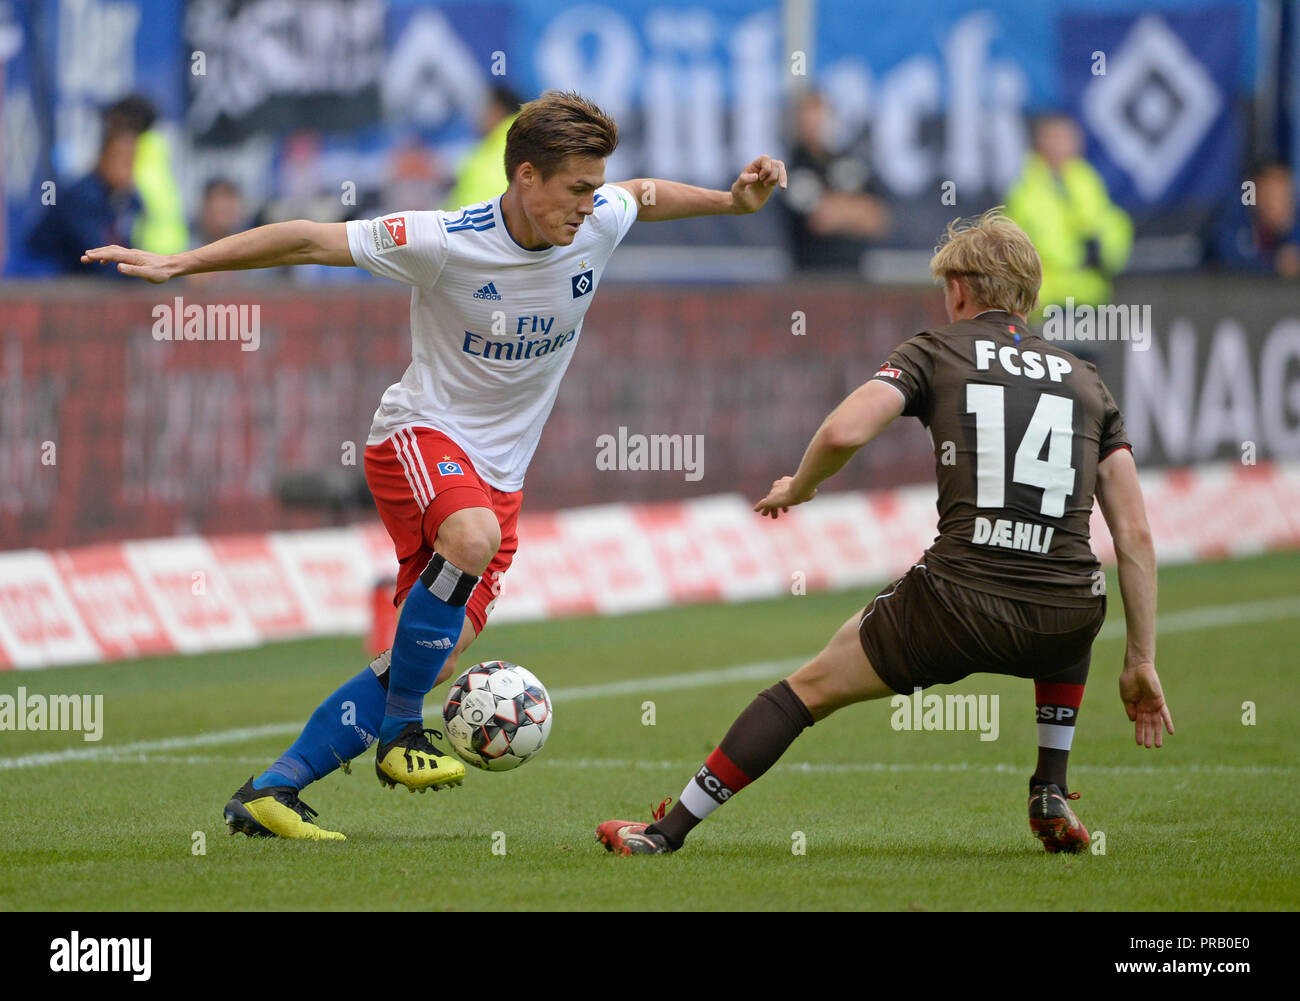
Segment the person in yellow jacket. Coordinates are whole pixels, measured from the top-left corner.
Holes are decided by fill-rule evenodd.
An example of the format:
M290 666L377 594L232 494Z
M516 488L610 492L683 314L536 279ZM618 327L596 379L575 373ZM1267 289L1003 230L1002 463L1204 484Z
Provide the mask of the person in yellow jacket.
M1006 195L1005 213L1023 229L1037 248L1043 266L1038 310L1033 319L1037 322L1047 305L1066 305L1067 296L1077 305L1098 306L1110 300L1112 277L1124 268L1132 248L1133 228L1130 216L1112 202L1100 174L1082 158L1082 137L1076 121L1064 114L1048 114L1036 120L1033 130L1034 149L1027 157L1021 175Z
M507 186L504 159L507 133L521 107L520 99L507 88L498 85L489 92L487 104L479 120L478 127L482 139L459 165L455 184L444 207L447 211L493 199L502 194Z
M134 246L154 253L173 254L188 249L188 228L181 196L173 168L170 145L163 132L155 128L158 113L153 103L142 95L134 94L119 101L106 111L106 132L134 133L135 139L132 172L132 182L142 202L142 209L136 217L130 238Z
M169 142L161 131L151 128L138 136L133 174L136 187L143 201L144 209L137 220L133 236L134 246L160 254L179 253L189 248L189 232L182 199L173 169Z

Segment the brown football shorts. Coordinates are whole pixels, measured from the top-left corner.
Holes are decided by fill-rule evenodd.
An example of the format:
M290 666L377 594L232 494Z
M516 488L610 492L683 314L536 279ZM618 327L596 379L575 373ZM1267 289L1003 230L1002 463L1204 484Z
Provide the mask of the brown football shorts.
M953 683L974 673L983 672L1042 679L1087 662L1106 615L1105 595L1092 607L1062 607L1025 602L963 586L931 574L919 563L879 594L865 610L858 629L863 649L880 678L896 692L910 695L914 689Z

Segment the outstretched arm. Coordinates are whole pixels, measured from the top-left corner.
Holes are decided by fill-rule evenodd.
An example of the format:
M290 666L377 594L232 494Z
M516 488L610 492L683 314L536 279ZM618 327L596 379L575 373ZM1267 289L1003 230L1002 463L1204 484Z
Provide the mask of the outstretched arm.
M795 475L775 481L768 495L754 505L754 510L765 516L776 518L790 507L811 499L822 482L839 471L858 450L873 439L901 414L904 406L902 395L890 386L873 380L858 388L827 417L811 441Z
M1126 619L1127 642L1120 682L1121 697L1129 717L1135 724L1135 737L1138 744L1149 748L1162 746L1162 727L1172 735L1174 728L1155 667L1156 568L1153 544L1135 463L1128 449L1117 449L1099 463L1096 490L1102 513L1111 532L1117 557L1119 581Z
M157 284L179 276L206 272L243 270L301 264L320 264L336 266L353 266L354 262L349 248L346 223L318 223L306 220L295 220L262 226L233 235L196 249L172 255L162 255L114 245L87 250L82 257L82 262L116 263L119 272Z
M787 184L786 168L783 162L764 155L751 162L741 173L729 191L712 190L670 180L643 178L614 182L633 196L638 206L637 221L662 221L706 215L752 213L762 207L776 187L785 188Z

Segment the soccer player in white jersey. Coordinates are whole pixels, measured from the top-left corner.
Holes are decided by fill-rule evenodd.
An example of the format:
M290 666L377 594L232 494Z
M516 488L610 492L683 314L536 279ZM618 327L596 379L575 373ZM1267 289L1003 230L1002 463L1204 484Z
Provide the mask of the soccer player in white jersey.
M756 212L787 178L782 162L762 155L745 167L728 193L659 179L605 183L605 163L619 142L616 124L601 109L577 94L551 91L525 106L508 132L505 159L508 188L499 199L453 211L404 211L369 220L324 224L301 220L263 226L178 255L158 255L115 246L87 250L82 262L116 263L119 272L157 283L185 274L303 264L357 266L411 286L412 361L400 382L388 388L375 414L364 458L366 478L401 565L395 601L401 608L394 646L323 701L286 754L236 792L223 813L233 834L321 839L344 838L315 824L299 792L376 742L376 771L381 783L422 791L461 783L465 765L436 748L422 722L425 695L454 672L458 657L484 627L500 579L512 562L525 472L582 331L583 318L611 255L634 222Z

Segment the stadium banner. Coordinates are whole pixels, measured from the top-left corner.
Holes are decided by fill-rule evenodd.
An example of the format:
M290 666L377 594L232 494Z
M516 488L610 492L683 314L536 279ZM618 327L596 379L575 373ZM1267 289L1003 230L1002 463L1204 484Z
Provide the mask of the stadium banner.
M1227 459L1248 464L1264 459L1289 460L1300 458L1300 302L1287 287L1269 280L1220 281L1204 277L1194 282L1160 279L1120 281L1115 294L1117 311L1109 317L1098 311L1094 329L1121 336L1125 325L1112 321L1124 315L1150 318L1128 326L1142 335L1088 344L1061 341L1066 348L1098 351L1098 365L1121 410L1139 466L1180 466Z
M254 0L188 0L183 36L187 49L204 55L202 72L190 72L180 79L187 88L186 126L197 146L233 145L253 135L311 129L342 131L372 129L383 117L381 89L388 58L384 35L385 3L381 0L315 0L310 5Z
M390 646L395 617L370 630L374 597L390 598L397 560L372 522L339 529L208 538L181 537L59 550L0 553L0 668L26 669L166 653L191 653L249 647L268 641L315 635L368 633L373 653ZM747 497L732 493L657 504L612 504L521 516L519 551L492 612L492 622L523 622L588 615L617 615L696 602L740 601L877 586L906 571L935 537L935 487L831 493L774 521L756 516ZM1141 474L1158 560L1165 566L1300 547L1300 463L1249 465L1222 463ZM1092 545L1102 562L1114 563L1113 544L1098 508L1093 508ZM865 605L869 589L850 602Z
M1237 115L1249 107L1255 88L1257 17L1255 0L1162 0L1140 3L1106 0L1079 2L935 0L922 4L930 31L916 32L916 5L879 5L867 13L855 0L822 0L817 4L816 61L812 81L829 95L838 115L841 142L859 141L883 191L901 202L896 242L926 248L956 208L982 209L1000 201L1017 176L1029 139L1027 117L1043 111L1065 110L1080 120L1087 142L1087 157L1099 169L1117 203L1140 221L1142 235L1193 234L1210 223L1213 207L1239 195L1245 146ZM943 184L952 184L956 203L938 198Z
M57 194L56 182L75 180L93 169L99 153L101 110L130 94L145 94L157 108L165 129L179 129L185 110L184 82L189 58L181 40L185 4L169 0L11 0L0 5L0 205L5 215L0 230L0 262L7 274L22 269L22 239Z
M1177 9L1146 5L1143 10L1071 9L1058 20L1063 105L1081 122L1088 138L1087 157L1103 177L1112 197L1137 217L1140 232L1150 233L1161 225L1157 210L1172 209L1192 214L1194 226L1210 223L1218 206L1239 195L1245 166L1242 124L1250 107L1245 100L1254 46L1243 45L1242 34L1253 29L1257 16L1255 3L1217 2ZM1069 67L1094 67L1100 72L1068 72Z
M311 296L291 287L227 286L226 295L185 285L133 289L107 297L91 283L0 295L0 549L53 548L171 534L225 535L333 526L374 512L361 470L371 417L385 388L400 378L409 362L409 296L396 286L322 290ZM939 296L906 292L867 295L857 286L829 286L803 298L802 319L792 323L791 292L778 286L739 297L713 290L602 289L588 313L581 341L527 477L524 510L550 510L635 498L650 501L766 487L785 466L795 464L823 415L872 374L899 341L942 318ZM925 432L913 422L901 422L843 478L845 488L923 480L931 470ZM240 313L258 319L256 342L237 336ZM195 321L190 341L183 334L186 314Z
M370 419L385 387L399 379L409 361L409 297L397 288L328 289L309 296L289 286L143 286L108 297L90 283L0 290L0 549L52 549L175 534L223 536L337 526L374 513L360 470ZM844 283L807 283L797 287L774 285L737 295L708 288L602 288L588 314L582 338L528 474L523 511L533 513L635 499L650 502L733 492L761 497L775 477L792 471L824 415L873 374L894 347L918 330L944 322L940 297L931 290L882 290ZM1201 279L1122 281L1115 297L1129 305L1061 326L1061 345L1095 361L1123 411L1140 467L1179 466L1215 460L1254 462L1300 459L1300 307L1285 286L1262 279ZM897 421L835 479L837 490L900 486L933 478L932 447L919 423ZM170 340L163 320L187 313L203 326L186 341L183 319ZM239 316L258 319L256 343L239 337ZM715 584L682 580L676 586L691 589Z
M885 194L903 204L892 246L927 248L954 206L972 211L999 201L1014 178L1028 141L1025 116L1056 105L1081 116L1095 157L1121 204L1163 234L1201 224L1206 201L1235 196L1245 138L1230 112L1248 107L1255 95L1257 25L1252 0L1061 0L929 0L864 6L854 0L815 3L808 50L790 50L778 1L700 0L690 5L622 0L562 7L547 0L14 0L0 6L0 73L7 273L24 273L15 249L39 216L43 183L75 178L92 168L99 139L98 110L129 93L141 93L158 106L177 153L181 184L192 208L205 180L220 175L236 179L254 204L340 205L340 184L352 184L353 207L378 212L421 206L388 204L405 154L427 157L432 173L446 172L474 144L480 104L491 87L504 84L526 98L552 87L579 89L601 103L620 122L622 143L609 164L610 177L660 176L723 187L754 154L788 148L786 91L804 81L827 92L835 112L838 145L858 150ZM630 241L690 238L694 244L752 244L753 234L717 217L671 231L637 228ZM956 203L938 198L944 182L955 183Z

